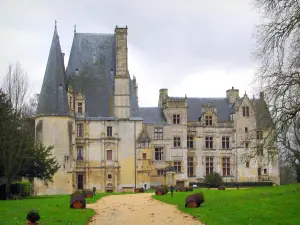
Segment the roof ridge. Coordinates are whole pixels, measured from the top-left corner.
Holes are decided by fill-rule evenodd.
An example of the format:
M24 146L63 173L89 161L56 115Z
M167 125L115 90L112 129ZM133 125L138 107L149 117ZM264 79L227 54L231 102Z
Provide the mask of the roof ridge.
M90 35L99 35L110 36L114 36L114 34L112 33L85 33L77 32L74 34L79 35L77 34Z

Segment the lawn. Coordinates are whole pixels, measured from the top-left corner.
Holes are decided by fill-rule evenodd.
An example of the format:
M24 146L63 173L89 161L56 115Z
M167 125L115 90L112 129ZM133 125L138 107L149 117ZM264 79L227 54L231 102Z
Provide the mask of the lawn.
M163 196L154 196L155 199L171 204L178 205L179 209L196 217L207 225L240 224L260 224L300 224L300 216L299 212L300 206L300 184L295 184L293 185L289 185L269 187L259 187L246 189L216 190L200 189L194 190L194 193L201 191L204 193L205 203L198 208L190 209L184 207L186 197L192 193L184 192L175 192L172 199L169 193Z
M19 200L0 200L0 225L24 225L26 220L26 216L28 212L32 209L38 210L41 217L40 224L45 224L54 225L58 224L73 225L84 225L88 222L90 217L94 215L94 211L90 209L79 210L70 208L70 195L57 195L53 196L42 196L30 197L25 199ZM87 204L96 202L98 200L102 197L113 194L103 193L97 193L97 195L90 199L86 199Z

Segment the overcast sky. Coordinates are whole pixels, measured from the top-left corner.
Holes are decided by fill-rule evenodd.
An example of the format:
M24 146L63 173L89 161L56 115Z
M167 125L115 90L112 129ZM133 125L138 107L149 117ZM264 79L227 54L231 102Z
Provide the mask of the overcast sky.
M251 4L251 0L117 0L87 0L83 1L75 0L53 0L49 1L33 0L0 0L0 83L5 75L9 63L19 61L27 71L29 78L31 93L39 93L42 84L54 27L54 23L56 19L62 50L66 55L65 61L68 61L73 35L74 24L77 24L77 32L94 33L113 33L115 26L128 26L129 71L136 76L139 87L139 106L157 106L159 89L168 87L170 96L207 97L225 97L227 89L233 86L239 89L242 97L246 90L248 95L253 95L252 81L255 73L255 68L252 56L254 49L254 42L253 37L254 27L259 21L255 10Z

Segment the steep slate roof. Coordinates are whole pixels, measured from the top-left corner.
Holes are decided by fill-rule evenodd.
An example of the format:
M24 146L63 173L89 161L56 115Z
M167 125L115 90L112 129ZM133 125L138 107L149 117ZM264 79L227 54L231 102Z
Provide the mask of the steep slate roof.
M188 103L188 121L198 121L198 118L201 116L202 112L202 105L210 103L216 106L217 112L217 120L220 121L228 121L230 118L230 113L232 108L232 104L230 104L227 98L189 98L187 99Z
M65 77L66 77L61 49L58 35L56 25L55 28L49 55L45 73L43 82L40 94L39 101L37 108L36 115L41 115L39 114L48 115L69 115L69 109L68 105L66 88Z
M143 123L148 124L167 124L166 119L162 110L160 107L142 107L138 110L140 110L140 114L143 119Z
M91 117L114 117L114 71L116 71L116 59L115 34L76 33L75 32L67 69L68 80L72 85L75 92L81 91L85 94L86 104L86 116ZM139 113L137 102L137 98L133 87L132 80L130 80L130 93L131 113L131 117L138 117ZM75 73L77 69L79 73Z
M261 99L256 99L252 100L254 104L254 108L256 112L256 124L258 129L263 129L270 128L274 126L271 116L266 103L264 99L260 98Z

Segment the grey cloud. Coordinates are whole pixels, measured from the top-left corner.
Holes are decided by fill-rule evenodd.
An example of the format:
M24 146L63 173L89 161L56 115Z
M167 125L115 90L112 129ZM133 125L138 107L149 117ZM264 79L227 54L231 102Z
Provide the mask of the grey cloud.
M250 0L245 1L237 0L191 0L187 1L177 0L146 0L108 0L81 1L61 0L44 1L32 0L21 4L16 0L6 0L4 14L0 15L0 28L9 32L13 29L22 32L28 32L35 36L36 40L27 40L25 44L20 37L18 46L24 45L24 50L35 48L35 42L39 43L38 50L33 50L33 57L29 52L27 56L20 57L29 60L30 71L40 71L41 65L45 67L53 31L54 19L58 19L58 30L63 51L68 55L71 47L73 35L73 25L77 23L77 32L103 33L113 32L115 25L128 26L129 51L135 50L139 52L139 61L143 62L145 70L138 69L137 79L142 87L150 80L155 80L158 86L171 88L179 85L185 75L205 70L226 70L230 69L247 70L253 66L250 59L253 42L251 37L257 17L250 4ZM8 59L4 53L0 53L0 57L4 62L14 60L13 55ZM6 69L7 64L0 63L0 73ZM43 74L35 74L32 76L42 81ZM135 72L135 62L131 61L133 70ZM9 46L0 46L4 48L9 52ZM200 73L198 79L204 79ZM19 52L16 48L13 52ZM37 86L36 90L41 89ZM153 91L157 93L158 89Z

